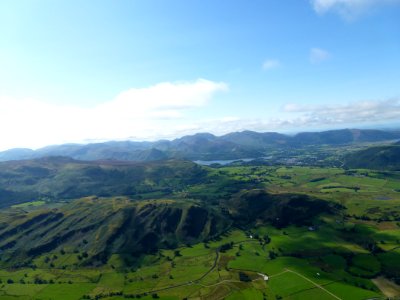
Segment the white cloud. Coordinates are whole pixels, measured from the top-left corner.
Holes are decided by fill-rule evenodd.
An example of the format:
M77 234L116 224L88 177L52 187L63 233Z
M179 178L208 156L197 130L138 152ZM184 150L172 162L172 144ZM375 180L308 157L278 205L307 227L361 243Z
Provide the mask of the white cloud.
M264 71L275 69L280 67L281 66L281 62L279 60L275 59L269 59L265 60L262 66L263 70L266 70Z
M386 124L400 120L400 98L380 101L369 101L355 102L344 105L310 105L288 104L283 107L283 114L276 113L276 117L263 119L259 118L249 118L227 117L217 119L201 120L179 128L171 137L181 136L198 132L210 132L217 135L221 135L231 132L246 130L250 130L262 132L271 131L283 132L281 131L321 130L324 128L339 128L347 126L352 126L356 127L361 125Z
M288 104L284 106L283 111L287 113L297 114L297 117L290 119L294 122L296 122L300 125L314 126L323 125L357 124L368 123L375 123L395 121L400 119L400 99L397 98L379 101L368 101L356 102L345 105L320 105L316 106L292 104Z
M254 118L235 118L233 117L208 120L192 124L190 128L186 128L179 133L179 135L191 134L201 131L205 131L220 135L235 131L252 130L261 132L272 131L276 131L280 132L285 131L320 130L334 128L341 128L351 126L355 127L365 125L372 126L375 124L389 124L400 120L400 98L377 101L367 101L355 102L344 105L340 104L332 105L310 105L288 104L283 107L283 114L276 113L276 117L266 119Z
M310 54L309 58L311 63L313 64L317 64L327 60L331 57L329 56L331 56L329 52L323 49L317 48L314 48L310 49Z
M60 106L32 99L19 100L8 98L0 98L0 125L2 129L2 137L0 141L0 150L14 147L30 147L35 148L51 144L56 144L70 142L82 142L86 140L99 140L124 139L134 136L140 139L162 136L173 131L188 110L205 106L217 92L228 90L228 86L224 83L200 79L193 82L183 82L173 83L167 82L144 88L137 88L124 91L110 101L91 108L84 108L76 106Z
M60 106L31 99L18 100L0 97L0 124L2 131L0 142L0 150L16 147L40 147L50 144L58 144L70 142L89 142L132 139L139 140L170 139L198 132L209 132L219 135L234 131L248 130L263 131L301 130L309 128L318 129L324 127L347 126L347 124L371 124L395 122L400 120L400 98L378 101L367 101L351 103L346 105L310 105L288 104L284 106L282 112L275 112L272 118L256 118L241 116L226 116L222 114L212 119L197 118L193 119L188 118L188 111L206 106L216 93L228 90L227 84L204 80L198 80L193 82L163 83L146 88L129 90L121 93L108 102L91 108L85 108L74 106Z
M319 14L323 14L327 12L332 11L336 12L347 19L351 19L373 8L384 5L399 4L400 0L311 0L311 3L315 11Z

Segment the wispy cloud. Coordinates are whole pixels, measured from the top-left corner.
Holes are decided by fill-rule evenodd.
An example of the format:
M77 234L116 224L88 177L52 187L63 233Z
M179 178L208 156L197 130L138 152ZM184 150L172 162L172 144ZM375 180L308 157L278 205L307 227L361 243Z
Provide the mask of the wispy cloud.
M276 131L280 132L288 130L292 131L311 130L316 130L326 128L339 128L343 126L358 126L367 125L372 126L375 124L388 124L396 122L400 119L400 98L379 101L367 101L355 102L344 105L340 104L334 105L309 105L289 104L285 105L281 114L277 113L276 117L263 119L259 118L250 118L228 117L216 119L202 120L186 124L173 133L171 136L181 136L198 132L209 132L220 135L235 131L250 130L263 132L270 131Z
M400 0L311 0L311 3L315 11L319 14L323 14L327 12L332 11L338 13L343 17L349 19L353 18L371 9L381 6L393 4L400 4Z
M312 48L311 50L310 48L310 53L309 58L311 63L313 64L317 64L327 60L331 57L331 54L327 51L323 49L317 48Z
M263 70L269 70L279 68L281 65L280 61L276 59L266 59L262 65Z
M60 106L33 99L25 99L21 100L8 98L0 98L0 127L8 130L2 130L2 138L0 142L0 149L5 149L13 147L40 147L45 145L69 142L81 142L89 139L96 140L125 139L132 136L142 139L160 136L174 129L179 120L184 119L187 111L205 106L217 92L229 90L225 83L200 79L192 82L164 82L145 88L135 88L122 92L113 99L95 107L87 108L72 106Z
M395 121L400 119L400 98L395 98L379 101L365 101L352 103L345 105L320 105L316 106L308 105L288 104L284 106L283 111L287 113L295 113L297 116L292 120L307 126L322 125L358 124L367 123L374 123Z

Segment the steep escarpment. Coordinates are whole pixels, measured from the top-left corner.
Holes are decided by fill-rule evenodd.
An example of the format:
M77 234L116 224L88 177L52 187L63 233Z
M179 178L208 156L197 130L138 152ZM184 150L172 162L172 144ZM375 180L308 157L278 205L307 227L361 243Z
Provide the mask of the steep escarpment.
M227 229L232 222L212 208L202 206L190 201L185 202L169 200L133 201L126 198L111 198L101 199L92 197L78 200L57 209L36 211L31 213L21 213L3 220L0 226L0 250L3 264L12 265L19 263L28 263L34 258L46 253L65 251L70 253L77 252L83 252L87 254L81 264L102 264L113 254L138 255L145 253L151 253L160 248L174 248L182 244L190 244L214 237Z

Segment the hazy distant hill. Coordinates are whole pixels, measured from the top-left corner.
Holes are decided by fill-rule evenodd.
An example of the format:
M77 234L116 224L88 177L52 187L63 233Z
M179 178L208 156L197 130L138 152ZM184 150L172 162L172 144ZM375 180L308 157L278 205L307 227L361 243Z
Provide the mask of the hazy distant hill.
M300 147L314 145L341 145L365 142L376 142L400 139L400 131L344 129L319 132L305 132L292 136L271 132L260 133L251 131L235 132L218 137L208 133L199 133L170 141L164 140L153 142L134 142L130 141L97 143L84 145L76 144L69 144L45 147L35 151L28 149L12 149L0 153L0 161L28 159L50 156L66 156L80 160L88 160L109 159L135 161L152 161L171 158L178 158L194 160L208 160L253 158L265 156L265 152L272 149L280 149L288 147Z
M398 132L375 130L344 129L340 130L333 130L321 132L308 132L300 133L293 137L291 142L295 144L304 145L312 145L314 144L318 145L322 144L333 145L338 145L355 143L362 142L376 142L388 140L394 140L400 138L400 133Z
M221 139L227 141L248 147L260 149L273 146L280 145L285 145L289 143L292 139L291 137L283 134L272 132L259 133L252 131L244 131L238 132L230 133L221 137Z
M53 199L70 199L93 195L101 196L130 195L153 193L157 192L166 195L189 184L195 183L203 180L206 173L199 165L186 161L170 160L155 162L141 163L137 162L97 161L80 161L65 157L48 157L40 159L4 162L0 163L0 208L16 203L44 198Z
M368 148L351 154L346 157L345 166L352 168L362 168L384 170L400 170L400 143L395 143L397 144L387 146L373 147Z
M34 150L25 148L14 148L16 149L5 150L7 151L0 152L0 161L14 160L31 158L35 156L36 154Z
M262 156L262 153L250 147L246 147L234 142L224 140L223 138L214 136L214 135L207 133L201 133L190 136L185 136L170 142L167 151L173 155L177 155L182 158L194 160L199 159L207 160L222 159L233 159L247 157L255 157Z

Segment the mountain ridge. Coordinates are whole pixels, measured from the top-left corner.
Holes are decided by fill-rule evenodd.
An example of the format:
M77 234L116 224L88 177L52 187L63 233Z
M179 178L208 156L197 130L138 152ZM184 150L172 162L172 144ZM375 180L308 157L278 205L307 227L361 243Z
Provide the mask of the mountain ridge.
M14 217L7 219L7 224L0 223L0 251L3 263L15 264L16 260L22 262L55 250L72 252L77 249L88 252L90 257L84 261L85 265L96 265L104 263L109 259L110 255L115 253L124 254L130 257L144 253L152 253L161 247L166 248L174 248L181 244L196 243L223 233L232 224L228 218L220 214L216 209L205 206L192 201L166 200L133 201L124 197L108 198L100 198L92 196L76 200L56 209L44 209L29 213L17 212L18 218Z
M342 145L368 142L393 141L400 139L400 131L392 131L365 129L341 129L318 132L301 132L293 136L274 132L257 132L248 130L230 133L220 136L216 136L210 133L200 133L185 136L172 140L160 140L152 142L122 141L112 141L100 143L80 144L67 144L48 146L35 150L23 148L10 149L0 153L0 161L31 159L49 156L67 156L79 160L98 160L107 159L133 161L152 161L173 158L195 160L235 159L263 157L268 150L295 147L304 147L312 145Z

